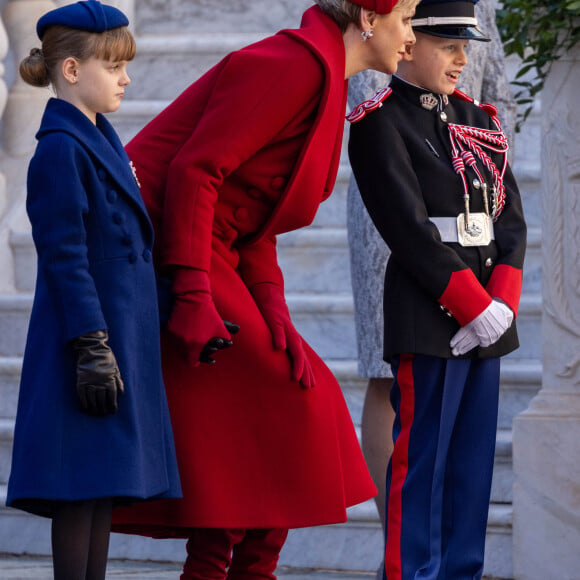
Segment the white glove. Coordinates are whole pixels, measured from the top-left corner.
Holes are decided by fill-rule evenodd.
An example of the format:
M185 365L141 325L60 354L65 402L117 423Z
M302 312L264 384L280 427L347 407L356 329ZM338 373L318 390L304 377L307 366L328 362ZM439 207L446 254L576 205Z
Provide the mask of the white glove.
M487 347L496 342L505 333L512 323L514 316L513 311L504 303L497 299L493 299L489 306L479 315L473 320L458 331L450 341L450 345L453 355L458 356L466 353L470 350L477 346Z

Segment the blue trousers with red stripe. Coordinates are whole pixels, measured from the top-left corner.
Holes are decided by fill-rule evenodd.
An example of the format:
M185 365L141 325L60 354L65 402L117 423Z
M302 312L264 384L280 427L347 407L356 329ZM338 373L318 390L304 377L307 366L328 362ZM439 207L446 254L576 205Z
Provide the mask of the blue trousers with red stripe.
M392 361L394 381L390 399L397 414L393 430L394 449L387 473L387 493L385 575L387 580L478 580L482 576L485 539L495 448L499 391L500 359L444 359L422 355L404 354Z

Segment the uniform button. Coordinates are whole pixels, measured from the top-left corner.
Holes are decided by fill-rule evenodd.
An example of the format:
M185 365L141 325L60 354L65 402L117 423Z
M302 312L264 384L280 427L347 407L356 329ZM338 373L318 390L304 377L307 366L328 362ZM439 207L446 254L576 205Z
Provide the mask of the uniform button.
M121 239L122 246L123 245L128 247L132 246L132 242L133 244L131 237L127 234L125 234Z
M247 188L247 193L250 198L256 200L261 198L262 196L262 192L260 189L251 187L253 188Z
M138 255L136 251L133 251L129 254L128 259L131 264L137 263L136 262L138 258Z
M107 195L107 200L111 203L115 203L117 199L117 192L114 190L108 190Z
M248 208L240 207L234 210L234 217L236 221L241 222L247 220L249 213L247 209Z
M486 268L490 268L493 264L493 260L491 258L487 258L485 262L485 266Z
M125 219L123 215L121 213L115 212L112 216L113 222L118 225L120 225L124 223Z
M107 175L106 171L102 168L100 168L97 170L97 174L100 180L103 181L106 179Z
M287 183L287 179L286 178L282 176L278 176L278 177L273 178L271 182L271 186L274 191L280 191L284 189Z
M479 190L481 186L481 182L477 179L473 179L473 185L475 189Z
M147 249L146 248L143 252L143 258L145 262L151 262L152 258L152 254L151 250Z
M453 317L453 315L445 306L441 305L440 304L440 309L449 317Z
M448 116L447 118L447 114L443 111L442 110L440 114L440 118L443 122L447 122Z

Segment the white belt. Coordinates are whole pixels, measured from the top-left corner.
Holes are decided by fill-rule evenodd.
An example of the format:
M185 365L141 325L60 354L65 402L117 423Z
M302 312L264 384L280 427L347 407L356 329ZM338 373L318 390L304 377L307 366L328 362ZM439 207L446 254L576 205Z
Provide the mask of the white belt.
M493 224L491 217L484 213L471 213L469 217L470 225L476 230L472 232L464 228L464 214L454 217L430 217L429 219L437 228L440 234L441 241L447 243L458 243L464 246L485 246L495 239Z

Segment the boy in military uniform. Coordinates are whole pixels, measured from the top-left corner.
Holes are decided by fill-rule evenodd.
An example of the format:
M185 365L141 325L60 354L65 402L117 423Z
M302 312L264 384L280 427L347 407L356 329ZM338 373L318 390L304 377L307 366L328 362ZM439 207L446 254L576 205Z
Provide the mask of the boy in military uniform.
M390 86L356 108L349 116L351 124L349 155L360 192L372 220L391 249L384 287L384 359L391 364L395 380L391 397L396 414L393 434L395 445L387 476L387 499L385 573L388 580L426 579L441 580L481 579L496 436L500 365L499 358L519 347L515 324L521 290L526 231L519 192L507 160L508 145L494 106L479 103L454 88L467 61L465 49L469 40L487 41L478 28L472 0L422 0L412 21L417 41L409 47Z

